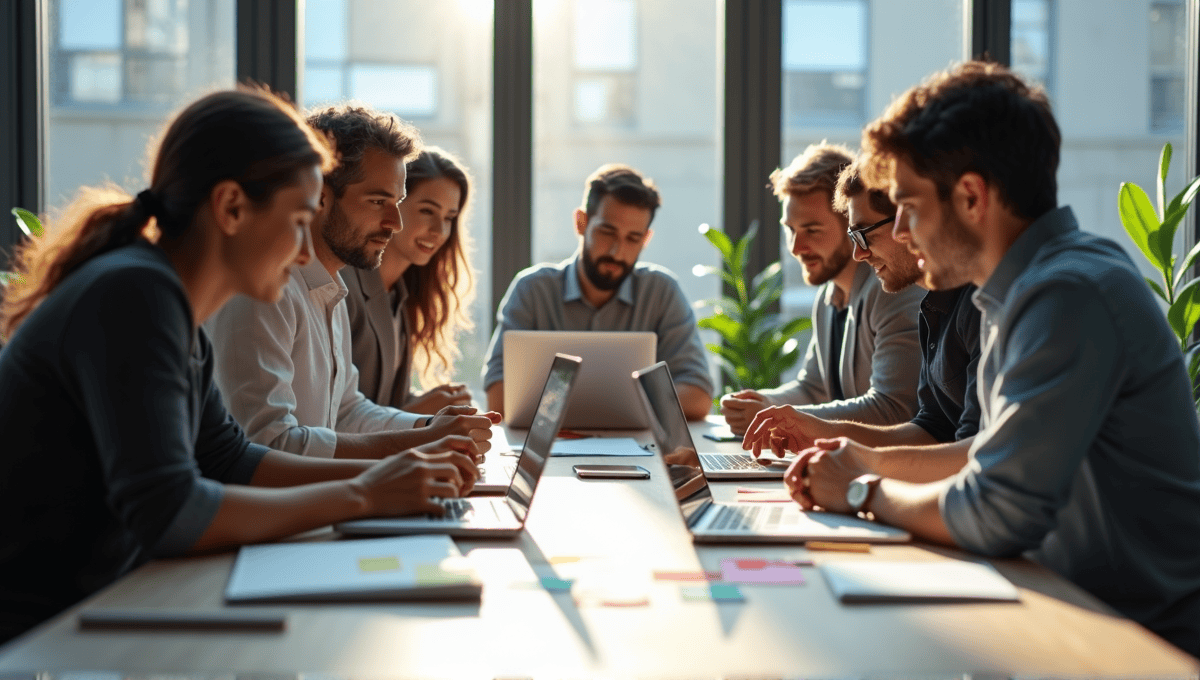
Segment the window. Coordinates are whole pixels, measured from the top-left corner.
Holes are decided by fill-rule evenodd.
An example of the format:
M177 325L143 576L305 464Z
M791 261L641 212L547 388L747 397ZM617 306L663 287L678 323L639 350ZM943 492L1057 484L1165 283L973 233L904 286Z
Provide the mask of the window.
M1183 131L1185 114L1186 33L1186 9L1182 0L1167 0L1151 3L1149 17L1150 82L1150 130L1157 133L1179 133Z
M637 50L636 10L634 0L575 0L573 4L573 62L575 71L573 86L573 108L575 122L582 124L604 124L630 127L635 121L635 76L638 63Z
M1011 61L1013 70L1033 81L1042 84L1053 99L1053 57L1051 37L1053 30L1053 0L1013 0L1011 16Z
M856 126L862 123L865 111L868 34L867 25L867 6L865 0L787 0L784 5L783 26L783 92L785 125L792 127L838 126Z

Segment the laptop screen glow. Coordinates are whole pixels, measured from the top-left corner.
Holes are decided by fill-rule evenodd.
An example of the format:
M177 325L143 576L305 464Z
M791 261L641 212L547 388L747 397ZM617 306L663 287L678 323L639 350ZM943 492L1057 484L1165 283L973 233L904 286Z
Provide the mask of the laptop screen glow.
M634 373L634 378L640 389L654 439L663 457L685 524L690 527L701 517L704 511L712 502L712 495L704 475L690 431L675 390L672 378L665 362L660 362Z
M507 493L508 503L520 521L524 522L536 487L543 471L553 443L561 426L567 407L572 386L577 376L581 358L557 353L554 359L545 382L536 412L516 466L516 471Z

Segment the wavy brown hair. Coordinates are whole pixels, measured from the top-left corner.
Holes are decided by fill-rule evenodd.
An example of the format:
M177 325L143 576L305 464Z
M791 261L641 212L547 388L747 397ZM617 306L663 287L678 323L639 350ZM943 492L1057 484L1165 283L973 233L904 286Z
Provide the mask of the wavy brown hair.
M181 111L166 129L155 155L149 190L135 199L115 186L81 189L76 198L51 219L45 235L18 247L14 268L20 279L8 284L0 310L0 335L10 336L59 283L90 259L143 238L166 244L178 239L192 227L197 214L218 182L236 180L256 208L266 207L278 190L296 183L304 169L332 167L333 157L326 143L315 134L287 101L263 88L243 85L239 89L208 94Z
M460 188L460 196L457 216L451 220L450 235L425 266L409 266L402 275L409 297L406 303L406 311L414 362L421 384L427 388L446 381L452 373L454 361L461 356L455 338L461 333L473 329L474 324L466 312L474 297L474 272L468 260L474 245L465 227L469 204L471 179L467 170L455 156L438 147L426 146L418 157L407 165L406 191L410 194L423 182L439 178L450 179Z

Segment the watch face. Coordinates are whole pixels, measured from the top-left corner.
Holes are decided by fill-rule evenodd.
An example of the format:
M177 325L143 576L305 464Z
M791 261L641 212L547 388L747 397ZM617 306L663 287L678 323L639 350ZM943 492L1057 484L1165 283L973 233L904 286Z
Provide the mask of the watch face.
M847 490L847 501L853 509L860 509L866 500L869 489L869 485L856 479L852 480Z

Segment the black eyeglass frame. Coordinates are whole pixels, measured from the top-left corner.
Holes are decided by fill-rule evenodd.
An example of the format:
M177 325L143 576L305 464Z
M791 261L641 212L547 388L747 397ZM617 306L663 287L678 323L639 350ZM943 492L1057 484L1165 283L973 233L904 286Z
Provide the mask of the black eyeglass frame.
M848 237L862 250L871 250L867 244L865 236L868 233L895 221L898 215L892 215L874 224L857 229L849 228L847 230Z

